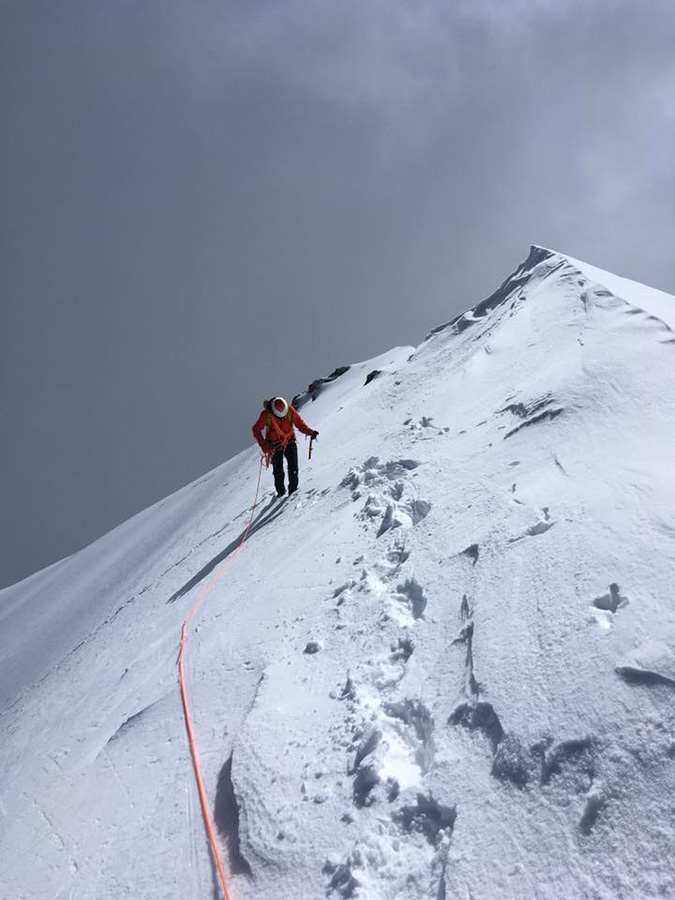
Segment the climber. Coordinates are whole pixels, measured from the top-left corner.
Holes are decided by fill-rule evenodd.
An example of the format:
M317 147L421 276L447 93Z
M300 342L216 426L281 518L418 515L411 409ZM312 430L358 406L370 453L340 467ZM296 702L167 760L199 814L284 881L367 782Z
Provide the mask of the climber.
M263 401L263 409L257 421L252 427L252 433L265 454L267 463L271 459L277 496L285 496L284 468L283 461L285 456L288 466L288 495L294 494L298 486L298 452L294 429L294 426L314 440L318 438L319 431L310 429L293 406L288 404L282 397L275 397L267 401ZM267 432L263 438L263 428Z

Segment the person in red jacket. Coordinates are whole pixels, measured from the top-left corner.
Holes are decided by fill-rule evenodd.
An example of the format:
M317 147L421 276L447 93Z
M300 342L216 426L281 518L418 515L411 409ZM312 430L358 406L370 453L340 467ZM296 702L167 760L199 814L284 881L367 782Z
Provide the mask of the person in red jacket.
M293 406L288 404L283 397L275 397L263 403L263 409L258 419L252 427L252 433L268 459L271 458L277 496L285 496L284 466L283 461L285 456L288 466L288 475L289 479L288 494L293 494L298 488L298 453L294 427L315 440L318 436L318 431L310 429Z

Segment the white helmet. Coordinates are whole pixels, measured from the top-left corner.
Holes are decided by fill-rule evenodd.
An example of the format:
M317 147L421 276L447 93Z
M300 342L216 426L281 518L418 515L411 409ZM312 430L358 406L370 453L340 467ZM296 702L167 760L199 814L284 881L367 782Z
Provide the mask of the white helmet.
M270 410L279 418L283 418L287 415L289 407L285 399L281 397L275 397L270 402Z

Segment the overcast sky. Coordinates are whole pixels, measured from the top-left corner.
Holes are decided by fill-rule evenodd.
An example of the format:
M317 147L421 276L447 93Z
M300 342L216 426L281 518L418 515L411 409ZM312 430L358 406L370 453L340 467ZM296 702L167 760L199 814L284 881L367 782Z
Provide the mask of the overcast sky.
M675 2L535 0L0 0L0 474L0 585L15 581L75 550L245 447L264 395L292 395L334 367L373 356L397 344L417 344L427 331L486 296L525 257L532 242L542 244L675 293Z

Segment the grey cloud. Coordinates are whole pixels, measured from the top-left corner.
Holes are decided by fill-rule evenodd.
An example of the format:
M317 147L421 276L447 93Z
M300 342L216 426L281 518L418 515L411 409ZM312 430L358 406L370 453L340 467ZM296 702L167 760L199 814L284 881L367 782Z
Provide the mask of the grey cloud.
M5 130L0 150L3 256L0 272L0 402L7 435L0 452L3 486L0 582L13 579L62 555L245 446L261 398L270 391L291 394L338 365L377 354L393 344L415 343L432 327L485 296L536 241L673 292L675 277L669 238L675 228L673 151L675 8L663 3L517 2L368 2L172 0L61 0L53 4L5 3L0 14L0 105Z

